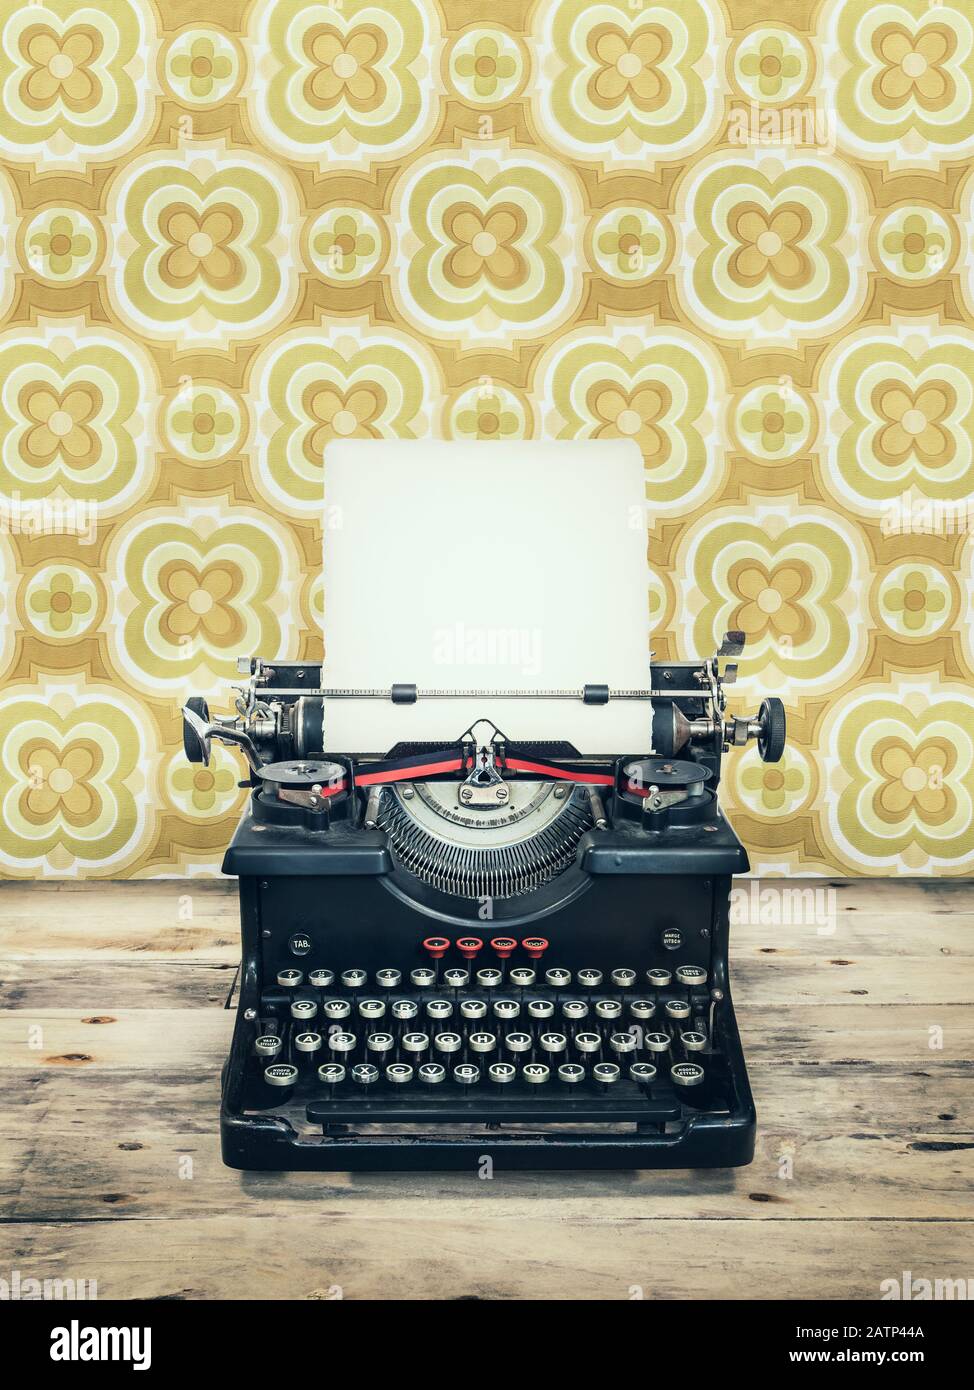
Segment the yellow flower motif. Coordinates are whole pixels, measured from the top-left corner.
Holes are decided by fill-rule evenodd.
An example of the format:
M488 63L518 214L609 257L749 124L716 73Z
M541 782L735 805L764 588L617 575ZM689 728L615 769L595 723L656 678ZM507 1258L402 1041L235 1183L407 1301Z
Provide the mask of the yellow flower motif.
M615 437L632 438L637 441L645 459L651 465L660 465L668 459L671 447L669 436L663 425L672 405L671 392L660 382L638 384L628 392L612 381L595 383L589 390L587 405L598 422L593 437Z
M956 764L956 749L944 740L927 739L914 749L902 738L891 737L879 743L873 751L874 766L882 779L874 794L873 809L880 819L892 823L903 820L910 809L929 826L948 820L955 809L955 796L947 781Z
M946 25L926 25L915 35L901 24L892 22L880 27L873 36L873 48L883 66L873 79L872 94L878 105L891 110L903 106L912 99L927 112L946 108L954 99L956 89L955 78L945 66L954 56L957 45L955 32Z
M30 607L33 612L47 616L50 627L55 633L63 633L69 630L77 617L82 617L91 611L92 600L89 594L77 589L71 573L61 572L52 576L49 587L34 592L30 598Z
M377 383L371 382L366 385L343 389L331 383L309 386L304 394L303 407L312 424L305 437L304 450L309 461L320 463L326 446L332 439L365 438L381 438L378 422L386 407L385 391Z
M509 54L501 54L497 39L491 35L483 35L477 42L472 53L462 53L457 57L455 67L458 75L471 81L477 97L487 98L494 94L500 82L512 77L518 69L514 57Z
M946 246L945 238L937 231L931 231L922 215L916 213L906 217L901 231L890 231L883 236L882 246L887 253L902 260L905 271L910 274L920 274L926 270L928 261L933 257L935 267L938 261L942 261Z
M59 454L68 459L71 468L86 468L97 462L101 452L100 440L91 425L101 410L103 401L100 391L92 382L67 387L60 393L46 383L34 383L22 388L18 400L19 409L30 425L20 440L19 451L24 463L39 468L47 467Z
M444 273L447 280L458 286L467 287L484 277L497 287L509 291L523 283L527 276L527 264L517 245L526 228L526 217L522 208L512 203L496 204L486 214L469 203L457 203L450 208L444 221L444 228L453 244L445 262Z
M813 576L810 568L793 559L777 565L766 565L751 557L732 566L729 575L731 589L742 600L734 613L732 625L755 640L767 635L777 638L785 637L795 645L808 641L814 626L813 619L802 601L812 590Z
M516 433L519 423L517 415L512 411L504 409L500 396L494 392L478 397L474 408L461 411L457 417L457 426L464 435L486 440L501 438Z
M807 283L811 276L811 262L801 243L808 236L811 226L811 218L807 208L796 202L781 203L769 213L758 204L747 202L734 207L729 219L729 230L740 244L731 256L728 269L729 275L740 285L750 287L758 284L767 275L779 285L792 290Z
M243 631L243 624L235 604L243 586L243 576L237 567L224 561L196 566L181 558L163 565L159 573L159 586L168 604L159 621L163 636L176 644L182 638L199 634L219 648L227 649L238 643Z
M377 66L385 55L387 47L386 36L377 25L359 24L347 36L331 25L321 23L305 34L304 47L306 56L314 66L304 82L304 94L309 105L324 109L334 108L342 99L358 113L379 109L386 98L386 83Z
M945 381L927 383L912 391L900 381L890 380L879 383L873 390L872 406L883 423L875 442L876 459L889 467L899 467L912 452L925 466L941 467L951 462L956 452L956 441L953 432L945 422L956 408L956 395L952 386Z
M75 260L82 260L90 254L92 247L91 238L83 232L76 232L69 217L61 215L51 221L48 232L35 232L30 238L29 245L45 257L52 274L60 276L69 273Z
M598 251L607 259L614 260L620 273L626 274L637 271L659 252L661 245L660 238L653 232L645 229L636 214L630 213L622 217L614 228L609 228L599 236L596 243Z
M90 68L101 55L103 40L97 29L88 25L72 26L62 37L46 24L36 24L20 35L20 53L30 67L21 80L19 96L27 109L42 112L60 102L73 113L87 112L97 107L102 98L102 84Z
M344 214L336 219L330 229L323 230L313 240L313 250L321 257L329 260L337 272L344 275L352 273L360 260L372 256L376 249L376 242L372 233L360 229L353 214Z
M215 396L207 392L200 392L194 396L187 410L175 413L172 418L172 429L190 441L193 452L200 454L212 452L219 440L234 433L236 423L229 412L219 410Z
M172 772L172 785L181 792L188 793L193 807L202 812L211 810L217 802L217 798L227 792L236 785L236 780L231 772L225 768L213 768L201 766L181 765Z
M187 81L192 95L200 99L206 98L213 90L216 83L230 76L233 66L227 55L217 55L212 38L201 36L194 40L188 53L179 53L172 58L171 69L174 76Z
M779 811L784 807L789 793L800 791L804 780L799 770L778 765L757 764L744 769L740 775L741 786L753 794L763 809L769 812Z
M779 452L787 446L788 436L800 434L805 429L805 422L798 411L789 411L783 398L777 391L771 391L760 402L758 408L745 411L741 417L741 425L749 434L760 435L762 449L768 453Z
M796 77L801 69L801 63L796 54L785 55L782 40L774 35L768 35L762 41L757 51L744 54L740 61L740 70L746 76L756 79L759 90L765 96L774 96L781 90L784 80Z
M102 765L101 749L90 740L78 737L60 749L49 741L39 741L28 745L21 750L21 766L26 775L26 785L20 797L19 810L23 819L36 825L49 821L58 813L75 830L96 820L101 808L101 795L94 781Z
M928 625L931 616L943 612L948 600L943 592L930 587L927 575L921 571L912 571L905 576L902 587L891 588L883 597L884 604L891 612L899 614L904 627L911 631L918 631Z
M672 40L666 29L654 24L645 24L629 34L618 24L607 22L596 26L587 36L588 53L597 65L587 84L587 96L594 106L609 109L620 106L628 99L641 112L653 112L666 105L670 98L672 84L659 65L670 55Z
M164 283L179 288L186 286L199 276L211 287L225 291L241 281L243 273L241 259L232 245L242 230L242 218L239 210L228 203L214 204L201 213L184 203L174 203L166 209L160 221L160 231L170 244L161 261L160 274Z

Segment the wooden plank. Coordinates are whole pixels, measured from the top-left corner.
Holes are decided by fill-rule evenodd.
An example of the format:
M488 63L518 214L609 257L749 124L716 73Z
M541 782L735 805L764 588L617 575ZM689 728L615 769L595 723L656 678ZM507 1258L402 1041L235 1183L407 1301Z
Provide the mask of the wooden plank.
M0 1008L28 1013L56 1006L88 1015L109 1012L115 1008L134 1009L149 1006L171 1009L224 1008L238 969L234 962L187 960L110 961L96 956L92 961L0 959Z
M549 1216L645 1217L772 1221L837 1217L852 1220L922 1217L928 1220L974 1218L974 1191L969 1180L974 1143L967 1070L946 1066L931 1079L886 1070L852 1071L838 1088L834 1076L814 1069L767 1068L756 1079L760 1134L754 1163L745 1170L539 1174L504 1172L485 1185L473 1174L240 1174L223 1167L218 1142L218 1077L189 1072L165 1075L149 1086L143 1071L115 1072L109 1089L75 1072L0 1076L0 1104L6 1117L0 1147L0 1220L190 1219L238 1212L259 1200L262 1215L282 1218L313 1201L340 1200L364 1218L395 1216L404 1203L419 1204L433 1217L464 1222Z
M527 1219L491 1219L484 1210L463 1223L431 1213L430 1205L399 1204L388 1217L364 1220L340 1201L297 1203L289 1216L268 1219L258 1213L178 1222L113 1220L75 1225L22 1224L0 1228L3 1266L30 1271L32 1276L96 1279L99 1298L353 1299L536 1299L627 1300L637 1291L651 1299L716 1298L878 1298L882 1281L911 1270L916 1277L969 1275L971 1224L947 1221L722 1221L718 1232L710 1222L631 1217L622 1221L550 1214Z

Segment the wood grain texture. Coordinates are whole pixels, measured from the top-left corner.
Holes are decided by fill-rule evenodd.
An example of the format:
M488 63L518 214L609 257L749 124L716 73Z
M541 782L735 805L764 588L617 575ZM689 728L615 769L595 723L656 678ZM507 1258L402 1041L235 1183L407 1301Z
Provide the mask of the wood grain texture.
M469 1174L241 1174L222 1167L217 1128L219 1074L233 1022L226 1003L235 972L237 906L232 884L177 881L113 884L0 886L0 1263L42 1277L95 1278L102 1297L483 1298L626 1299L638 1288L648 1298L725 1297L876 1298L881 1280L902 1273L970 1277L974 1226L974 1013L971 1009L974 884L901 882L828 884L821 880L803 886L835 890L824 936L814 925L761 922L759 911L733 928L733 982L759 1117L758 1153L749 1169L690 1173L498 1173L488 1182Z

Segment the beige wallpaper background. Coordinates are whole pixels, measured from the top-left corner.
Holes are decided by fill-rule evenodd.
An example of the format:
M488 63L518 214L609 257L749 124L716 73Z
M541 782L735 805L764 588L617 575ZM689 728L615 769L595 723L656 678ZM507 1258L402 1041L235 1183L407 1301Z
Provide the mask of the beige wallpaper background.
M240 653L311 659L319 655L322 449L332 437L636 438L645 454L657 651L706 655L728 625L749 633L737 710L779 693L788 705L792 743L781 765L764 767L753 749L729 759L725 800L761 872L959 874L972 871L974 496L974 15L966 2L721 3L717 0L496 0L488 5L430 0L221 0L208 6L133 0L0 2L0 198L4 236L0 272L0 866L4 876L126 877L215 872L241 805L236 757L219 749L208 771L182 759L178 703L191 691L217 695Z

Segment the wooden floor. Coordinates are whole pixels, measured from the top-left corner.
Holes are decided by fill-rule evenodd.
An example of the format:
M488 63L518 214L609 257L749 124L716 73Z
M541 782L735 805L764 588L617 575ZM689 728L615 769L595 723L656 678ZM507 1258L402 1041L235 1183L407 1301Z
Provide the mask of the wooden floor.
M233 1023L225 1004L234 977L237 937L235 884L184 881L0 886L0 1276L95 1279L102 1298L515 1298L598 1299L721 1297L877 1298L884 1278L974 1277L974 1118L972 1114L974 882L818 882L810 884L824 896L834 886L834 928L753 922L734 928L732 978L759 1119L757 1157L746 1170L705 1172L454 1175L242 1174L222 1167L218 1143L218 1078ZM780 891L801 885L778 881L763 913L780 917Z

